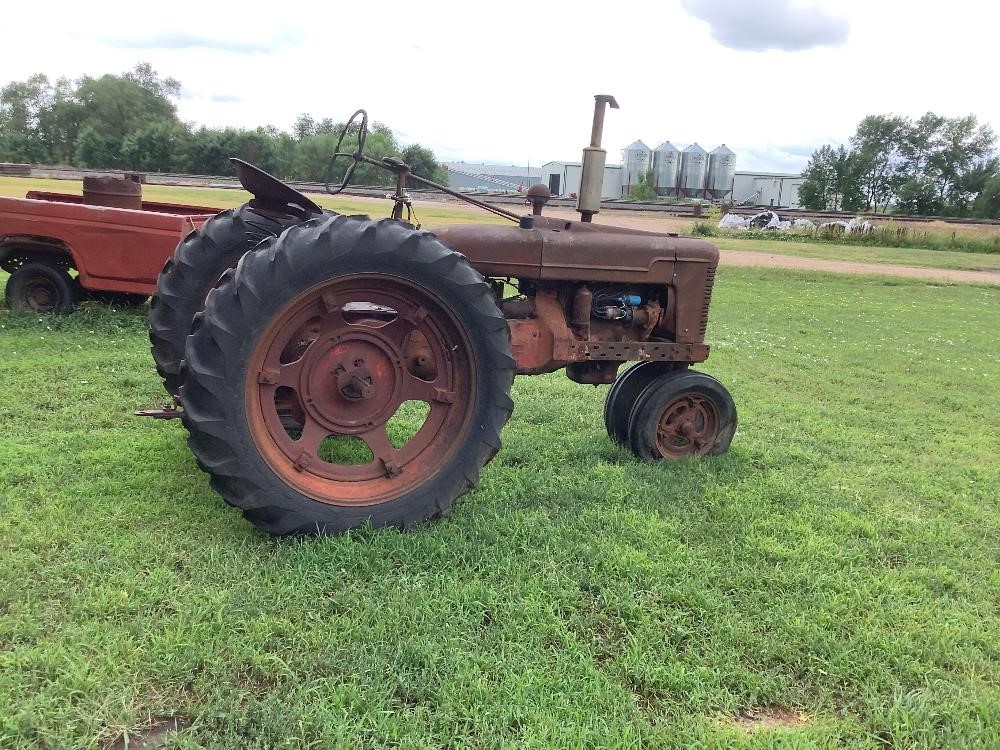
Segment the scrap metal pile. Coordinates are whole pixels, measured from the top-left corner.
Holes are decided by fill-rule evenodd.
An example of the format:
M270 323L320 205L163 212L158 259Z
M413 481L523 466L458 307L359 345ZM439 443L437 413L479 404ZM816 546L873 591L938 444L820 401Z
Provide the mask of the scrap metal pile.
M739 229L785 231L792 229L807 230L829 234L867 234L873 231L874 227L870 221L857 217L848 221L840 220L817 223L805 218L797 218L790 220L782 220L778 214L771 210L767 210L748 218L731 213L724 215L717 226L722 229Z

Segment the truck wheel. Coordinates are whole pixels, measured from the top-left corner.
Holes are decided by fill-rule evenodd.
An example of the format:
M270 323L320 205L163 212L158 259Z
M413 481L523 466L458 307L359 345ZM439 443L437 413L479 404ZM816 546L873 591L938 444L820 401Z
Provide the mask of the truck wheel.
M657 361L645 361L632 366L620 373L606 396L604 410L604 419L608 435L616 444L626 444L628 440L628 420L635 402L649 383L662 374L670 372L674 367L673 363Z
M167 392L176 398L180 382L180 363L194 316L203 307L205 299L227 269L235 266L241 256L266 238L276 236L288 227L301 222L297 217L256 210L247 203L237 208L224 211L205 222L201 229L190 233L178 246L173 256L167 260L158 278L148 317L152 355Z
M244 256L235 271L227 272L209 298L187 341L180 399L191 448L214 488L259 528L273 534L341 532L364 525L407 528L447 512L455 499L477 485L481 469L500 448L500 433L514 406L509 396L515 369L507 323L495 302L493 290L466 260L432 235L393 221L340 216L312 219Z
M642 460L653 461L723 453L729 448L737 425L736 407L729 393L720 382L706 374L690 370L679 370L659 377L648 385L636 402L629 419L629 444L633 452Z
M27 262L11 274L6 284L5 293L6 302L10 309L22 313L45 313L66 314L71 312L78 306L79 300L73 280L65 270L47 262Z

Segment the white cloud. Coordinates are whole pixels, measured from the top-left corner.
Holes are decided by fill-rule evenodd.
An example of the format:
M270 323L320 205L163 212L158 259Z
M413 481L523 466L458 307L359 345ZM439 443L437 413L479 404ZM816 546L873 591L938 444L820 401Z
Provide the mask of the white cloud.
M847 42L850 27L846 20L815 7L799 7L789 0L757 0L750 2L743 0L683 0L682 5L691 15L708 23L713 38L724 46L734 50L757 51L772 50L799 51L821 46L840 46Z
M223 34L211 35L183 30L170 31L166 30L148 34L108 35L98 35L94 41L116 48L140 50L211 50L227 53L244 54L269 53L302 42L303 34L297 30L281 29L269 29L266 34L246 37L237 34L227 35Z
M1000 130L1000 98L984 94L984 77L974 72L994 69L995 30L1000 24L1000 7L975 0L952 0L946 11L931 4L854 0L801 0L850 25L850 35L840 47L819 46L793 53L777 50L750 53L717 43L705 23L686 11L681 0L625 0L617 4L555 0L533 5L528 13L487 13L485 5L446 0L424 0L418 8L402 0L385 0L376 8L355 3L311 4L292 16L276 11L273 2L244 2L238 9L222 4L177 0L153 22L132 2L101 2L101 13L79 2L53 0L42 10L25 2L4 6L4 28L22 31L6 35L0 63L0 85L41 72L52 78L125 72L141 60L183 83L185 96L177 102L181 119L210 126L291 128L298 113L341 120L360 106L398 132L403 141L427 144L442 158L539 165L548 160L578 160L589 138L594 93L613 93L623 108L607 113L604 142L610 162L631 141L700 143L708 149L724 142L738 152L737 169L802 169L815 145L844 140L867 113L890 112L917 116L929 110L951 115L974 113ZM808 37L816 16L775 14L773 2L747 2L754 17L784 24L782 33ZM33 30L45 27L46 45L41 55ZM756 21L736 15L750 36ZM794 12L805 5L782 3Z

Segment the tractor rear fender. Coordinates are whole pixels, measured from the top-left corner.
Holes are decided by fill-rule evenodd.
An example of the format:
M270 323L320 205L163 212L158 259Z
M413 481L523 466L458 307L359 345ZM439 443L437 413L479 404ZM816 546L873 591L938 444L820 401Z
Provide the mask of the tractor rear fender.
M254 196L250 206L261 209L293 214L304 220L312 216L319 216L323 211L317 204L295 189L256 166L233 156L230 160L234 166L242 187Z

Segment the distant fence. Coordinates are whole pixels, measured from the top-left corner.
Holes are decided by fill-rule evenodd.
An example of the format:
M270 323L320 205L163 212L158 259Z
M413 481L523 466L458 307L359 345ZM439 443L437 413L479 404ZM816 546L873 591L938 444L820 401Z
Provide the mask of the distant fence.
M30 177L32 173L32 166L29 164L7 163L0 163L0 175L7 176Z

